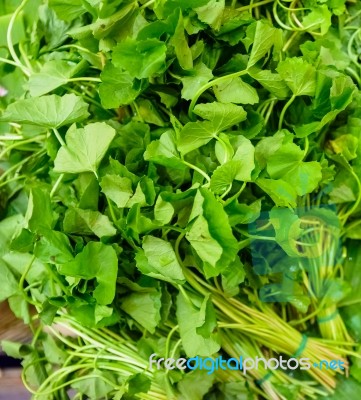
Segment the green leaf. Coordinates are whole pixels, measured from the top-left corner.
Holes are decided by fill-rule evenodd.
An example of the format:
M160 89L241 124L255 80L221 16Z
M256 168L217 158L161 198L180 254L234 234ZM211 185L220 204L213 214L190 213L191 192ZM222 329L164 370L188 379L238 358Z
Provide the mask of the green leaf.
M238 124L246 119L247 115L246 111L240 106L233 104L226 104L215 102L210 103L198 104L194 109L194 113L204 119L214 122L215 126L217 126L217 130L221 132Z
M37 186L31 189L29 197L28 205L25 217L25 226L32 232L37 233L42 230L52 229L54 222L54 214L52 208L50 196L48 191L45 187Z
M45 263L50 263L59 264L68 262L73 259L72 249L68 237L64 233L57 231L50 230L46 229L47 230L42 230L35 244L34 251L34 255L40 260Z
M183 87L181 93L182 98L186 100L191 100L200 89L213 78L212 70L207 67L204 63L201 62L196 64L192 70L188 71L190 75L181 78L181 83L182 81Z
M182 379L178 383L177 387L180 393L180 396L178 400L203 400L211 388L213 384L214 380L214 374L210 374L206 371L198 370L198 369L185 374Z
M334 394L329 396L329 400L347 400L352 399L355 393L359 393L361 389L361 383L355 380L354 378L350 377L346 378L342 377L339 382L334 393Z
M279 99L286 99L289 94L289 88L283 79L280 74L273 73L269 70L259 70L255 68L251 68L249 72L252 78L256 80L268 91L272 94Z
M169 44L173 46L178 61L182 69L189 70L193 68L193 61L192 54L185 36L184 27L183 17L181 12L179 9L179 17L177 25L174 34L170 39Z
M209 191L205 189L200 189L196 197L197 201L194 202L193 209L191 214L190 221L198 215L198 219L191 225L186 237L202 260L204 261L205 273L207 277L216 276L226 268L230 263L234 261L238 251L238 244L232 233L228 217L219 201L217 201L213 194Z
M210 185L210 189L216 194L221 194L226 191L236 178L239 173L242 173L242 161L238 160L231 160L218 167L213 173L211 179Z
M178 150L184 155L206 144L216 137L219 132L217 122L205 121L203 122L190 122L185 125L181 131L179 137L178 146Z
M296 207L297 203L297 193L294 187L290 184L280 179L277 180L260 178L255 182L264 192L268 194L277 206L282 207Z
M152 383L152 381L149 377L144 374L146 373L138 373L134 375L129 378L128 383L128 392L127 392L129 396L133 396L139 393L147 393L151 387Z
M196 357L194 356L208 357L217 352L220 348L219 338L217 333L213 333L216 326L216 316L211 302L208 295L202 299L197 299L197 305L192 302L181 293L179 293L177 297L177 311L176 313L178 321L180 334L182 340L182 344L187 357Z
M315 67L305 61L301 58L293 57L295 58L287 58L286 60L279 62L277 69L278 72L292 92L296 96L300 96L304 95L313 96L315 95L316 85L316 72Z
M327 5L323 4L312 8L311 12L309 13L303 18L302 23L305 29L311 29L314 31L320 29L321 35L325 35L328 31L331 26L331 20L332 14L329 10Z
M343 154L347 161L349 161L357 157L357 150L359 142L358 138L357 138L351 134L346 134L340 136L334 140L330 140L330 144L333 151L337 154Z
M67 84L69 78L71 78L76 72L77 66L68 62L64 60L52 60L43 65L40 71L31 75L28 82L28 85L31 96L41 96L48 93L61 86Z
M0 293L0 302L2 302L12 296L18 293L19 291L19 287L18 283L13 274L2 260L0 258L0 279L2 283L2 289Z
M207 220L201 215L196 218L196 219L187 233L186 236L187 239L195 250L200 258L204 261L208 263L215 268L217 263L221 258L223 250L220 244L210 234Z
M26 34L24 24L24 17L23 13L19 13L14 20L12 30L11 29L12 35L11 39L14 45L19 43L21 41L26 40ZM8 14L4 15L5 11L4 14L0 16L0 47L4 47L8 45L7 40L7 32L11 18L13 17L13 14Z
M104 215L97 211L88 210L84 210L77 208L70 208L66 211L63 222L63 226L64 232L76 234L89 235L93 234L100 238L113 236L116 234L116 230L113 225L110 221L108 217Z
M306 162L302 161L304 157L304 152L296 145L292 143L284 144L274 154L269 157L267 165L267 171L272 179L281 179L287 182L294 187L298 195L302 196L315 190L322 178L321 166L317 161Z
M175 141L176 141L174 131L168 130L162 134L159 140L154 140L148 145L146 150L144 154L144 159L167 167L175 169L184 170L186 167L182 162L178 153Z
M154 209L154 212L155 220L163 225L170 223L174 214L175 210L173 206L170 202L164 201L161 194L160 194L157 199Z
M56 172L77 173L90 171L97 175L97 169L102 159L106 153L116 133L114 129L105 123L101 122L97 122L86 126L83 128L77 130L74 126L69 129L66 136L66 146L62 146L59 151L54 162L55 166L54 169Z
M257 63L261 58L263 58L275 43L277 40L280 41L282 37L282 31L271 26L267 22L261 21L257 21L255 31L254 41L253 44L247 67L247 69L251 67Z
M89 373L90 377L83 376L81 380L78 380L70 385L75 389L89 398L93 399L97 399L106 398L114 389L114 385L116 385L116 380L112 373L98 369L95 369Z
M133 293L129 295L122 299L120 307L137 322L143 327L151 333L154 333L156 328L159 323L161 319L160 311L161 307L161 293L155 290L154 291L146 292Z
M9 105L0 119L0 121L11 122L15 122L23 124L37 125L47 128L58 128L64 125L69 125L73 123L82 121L89 116L88 110L88 104L83 101L82 98L73 94L67 94L61 97L56 95L51 95L17 101Z
M96 279L97 284L93 292L93 296L100 305L107 305L111 303L115 297L116 285L116 281L118 270L118 260L117 255L112 246L109 246L99 242L89 242L80 253L76 255L74 260L59 266L59 273L63 275L81 278L84 279Z
M224 292L227 297L232 297L238 294L240 290L240 285L244 282L246 274L245 273L244 267L242 263L238 257L237 257L234 262L230 264L226 270L222 272L222 287Z
M103 107L108 109L112 108L116 108L122 105L131 104L138 96L141 92L142 89L140 81L134 80L132 76L127 72L122 71L121 69L108 62L104 68L100 75L102 82L99 86L99 94Z
M71 21L85 13L87 9L83 5L82 0L49 0L49 7L54 10L57 16L61 19L67 21Z
M113 51L113 63L116 67L121 68L128 72L130 76L140 79L144 78L148 78L154 75L162 72L165 68L166 51L167 49L164 43L156 39L137 40L127 39L116 46Z
M100 185L104 194L110 199L115 202L116 205L120 208L124 208L129 200L133 195L132 182L129 178L123 177L117 175L113 175L107 174L101 179Z
M257 90L247 83L243 81L240 77L235 77L237 78L228 79L214 86L214 92L216 97L219 102L226 103L249 104L255 104L259 102Z
M224 192L232 184L234 180L241 181L251 181L252 179L251 174L255 167L254 157L255 149L250 140L242 136L239 136L236 144L238 148L231 161L229 161L218 167L212 174L210 187L212 191L219 194Z
M142 250L139 250L136 255L137 268L146 275L173 283L184 283L185 279L181 267L171 244L161 239L149 235L144 237L143 241Z
M209 0L207 4L201 7L195 8L195 12L197 13L199 20L211 26L216 31L220 29L222 22L224 12L225 8L225 0Z
M299 237L303 230L300 227L301 222L299 218L292 210L286 209L273 208L270 213L270 221L274 228L276 240L277 242L289 256L294 257L299 257L301 254L297 248L297 244L295 242Z

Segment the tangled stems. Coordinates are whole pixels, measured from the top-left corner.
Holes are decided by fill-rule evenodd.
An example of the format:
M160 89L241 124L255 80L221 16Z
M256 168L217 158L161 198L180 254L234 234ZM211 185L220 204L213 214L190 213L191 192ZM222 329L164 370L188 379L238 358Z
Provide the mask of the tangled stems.
M50 327L50 332L65 346L68 356L62 367L53 371L42 383L37 390L32 389L26 382L26 372L28 368L36 364L46 361L40 358L25 367L23 373L24 384L35 397L47 395L56 395L80 381L93 378L100 379L109 384L115 391L123 389L127 379L134 374L143 373L152 379L152 372L148 370L148 366L145 360L139 356L136 348L128 340L105 329L92 330L79 325L71 316L61 313L54 319L54 323L65 328L78 338L77 343L59 333L57 329ZM147 400L155 399L164 400L168 398L160 386L152 380L152 385L149 393L137 393L136 398ZM125 381L122 386L95 371L112 371Z
M200 294L205 295L210 292L212 293L212 301L223 317L232 322L227 325L227 329L235 329L252 338L276 352L294 356L297 352L302 341L302 335L283 320L273 311L268 307L264 307L260 302L261 311L251 308L235 298L224 298L224 294L193 273L189 270L185 270L186 279L195 290ZM327 342L324 342L320 339L308 338L302 353L303 356L310 359L311 365L315 362L319 363L322 360L331 361L335 359L341 359L347 367L347 360L342 357L342 354L354 354L354 352L346 350ZM336 385L334 377L336 371L326 370L310 369L307 372L326 389L331 392Z

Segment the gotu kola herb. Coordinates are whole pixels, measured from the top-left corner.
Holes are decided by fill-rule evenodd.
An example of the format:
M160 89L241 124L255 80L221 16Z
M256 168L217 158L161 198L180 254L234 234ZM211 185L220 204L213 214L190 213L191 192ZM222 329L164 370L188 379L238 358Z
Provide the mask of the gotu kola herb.
M268 0L252 2L205 0L98 1L6 0L0 3L0 192L0 255L1 301L7 300L14 314L32 328L33 339L26 345L3 340L2 347L9 355L22 359L24 383L35 399L89 398L94 399L261 399L354 398L360 390L360 365L358 347L361 333L359 268L361 231L360 74L359 58L361 5L354 1L294 1ZM310 370L270 369L262 365L246 374L239 370L167 370L148 367L151 354L167 359L184 357L309 358ZM337 360L344 369L314 367Z

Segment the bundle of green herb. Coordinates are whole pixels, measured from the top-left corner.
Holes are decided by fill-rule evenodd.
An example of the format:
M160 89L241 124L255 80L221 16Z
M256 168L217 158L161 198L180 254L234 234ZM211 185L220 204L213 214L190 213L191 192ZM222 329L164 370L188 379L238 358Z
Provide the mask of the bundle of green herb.
M302 399L328 397L353 399L359 393L361 379L358 346L361 335L359 252L361 199L361 71L358 52L361 44L361 5L352 0L270 0L245 2L233 0L80 0L28 0L0 0L0 278L3 284L0 301L7 300L15 315L33 330L33 342L23 345L7 341L1 345L8 354L23 359L23 379L35 399L226 399ZM211 364L219 357L307 359L311 368L269 368L261 363L258 368L217 370L156 368L149 361L153 355L166 359L206 357Z

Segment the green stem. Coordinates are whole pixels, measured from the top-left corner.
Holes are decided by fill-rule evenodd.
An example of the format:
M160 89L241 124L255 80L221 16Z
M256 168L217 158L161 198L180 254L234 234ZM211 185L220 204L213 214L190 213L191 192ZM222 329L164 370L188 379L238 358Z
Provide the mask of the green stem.
M92 77L77 77L73 78L69 78L67 81L68 83L71 82L79 82L83 81L94 82L100 83L102 82L100 78Z
M30 72L22 63L18 57L15 51L12 39L12 32L14 25L16 19L26 4L28 0L23 0L19 6L12 15L12 16L9 23L6 36L9 52L11 56L17 65L22 71L23 73L29 77L31 73Z
M243 6L239 8L235 9L238 11L247 11L252 9L255 8L259 7L263 5L269 4L274 2L274 0L264 0L257 3L251 4L247 6Z
M343 224L345 224L347 220L357 209L360 204L361 200L361 183L359 178L355 172L352 167L351 168L350 172L356 181L357 182L358 190L358 196L356 201L349 211L346 212L342 218Z
M243 183L240 189L232 196L225 201L223 205L224 207L231 203L234 200L238 198L245 188L247 183L248 182L243 182Z
M50 194L50 198L52 198L53 197L61 182L64 177L64 174L61 174L58 178L51 190Z
M0 62L11 65L17 67L21 67L15 62L2 57L0 57Z
M60 134L56 128L52 128L53 132L55 135L57 139L61 145L61 146L65 146L66 148L66 144L65 142L62 138Z
M24 288L24 283L27 275L34 262L36 257L33 255L29 263L26 267L19 281L19 283L18 285L20 290L23 290Z
M290 105L292 104L296 97L294 94L293 94L286 104L284 106L281 112L279 121L278 128L280 131L282 128L282 127L284 120L285 114Z
M155 0L149 0L149 1L145 3L141 6L140 5L139 9L142 10L150 6L155 3Z
M185 165L201 174L209 183L211 181L210 177L201 169L194 165L188 162L183 159L180 161Z

